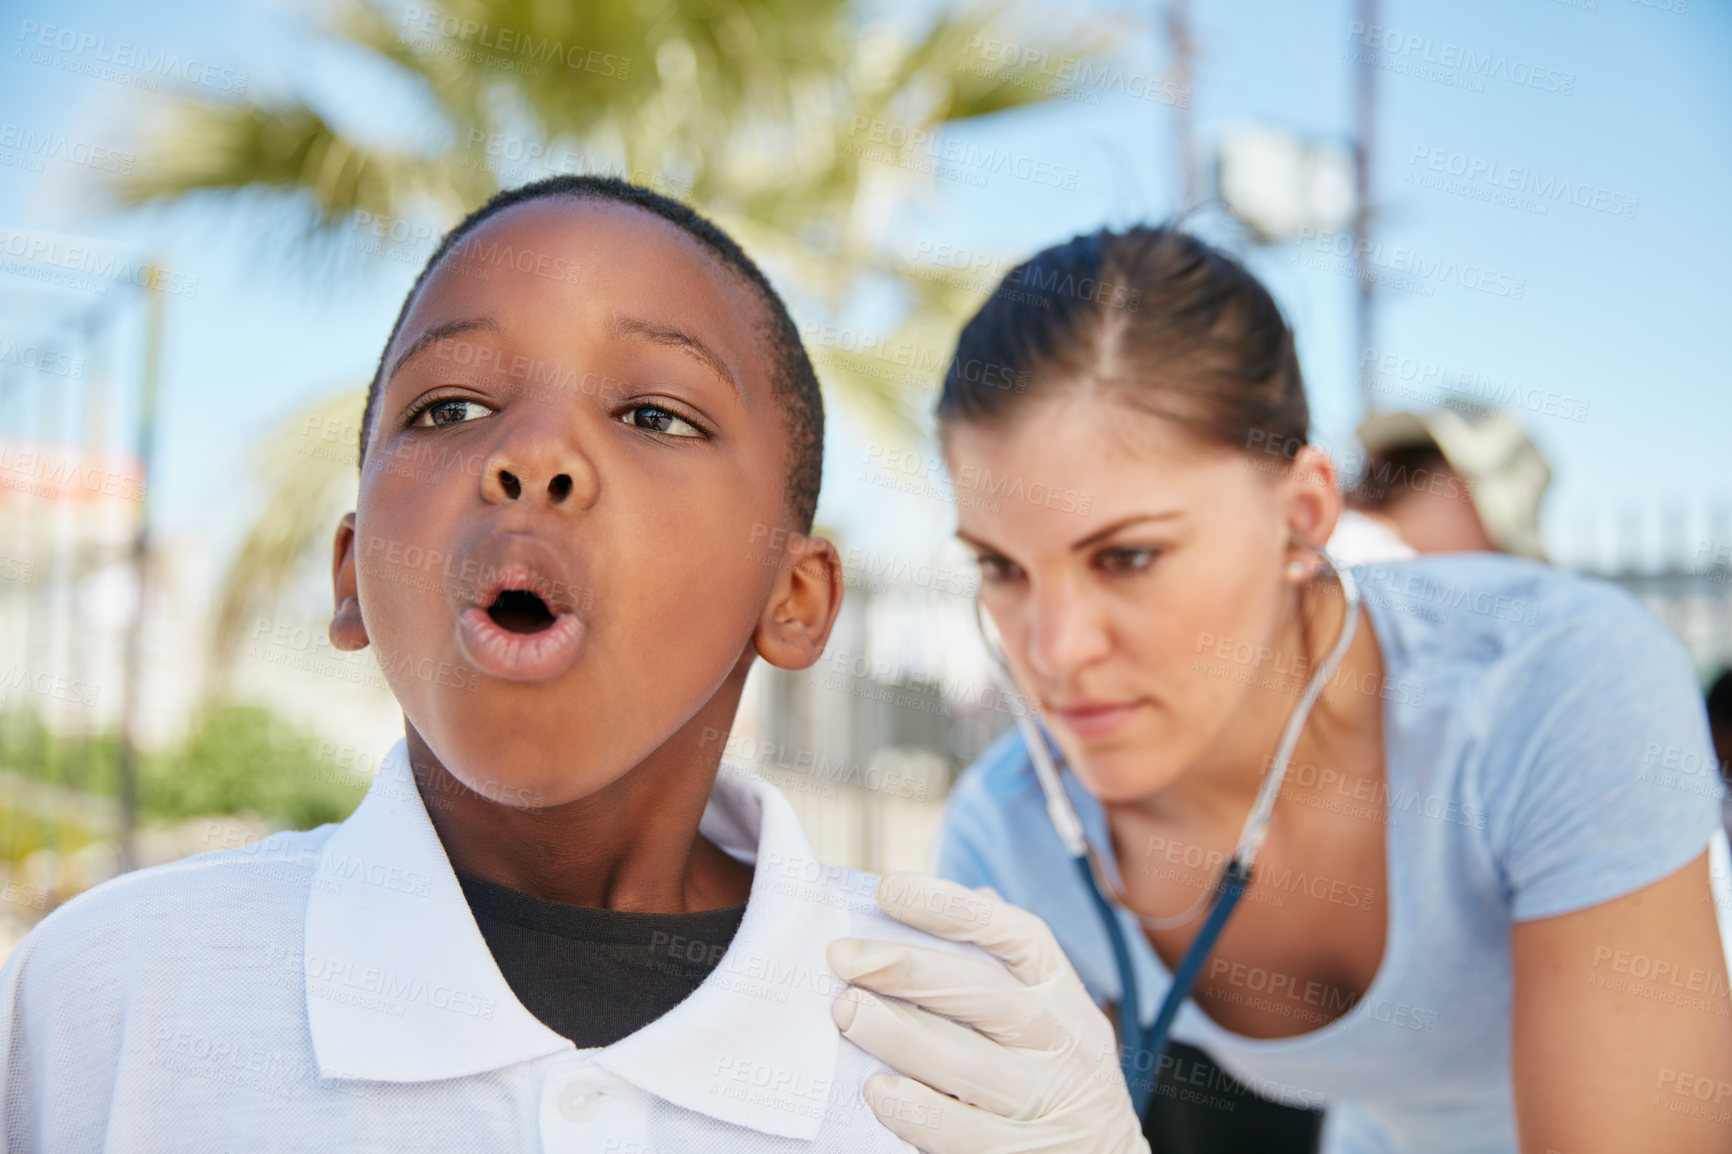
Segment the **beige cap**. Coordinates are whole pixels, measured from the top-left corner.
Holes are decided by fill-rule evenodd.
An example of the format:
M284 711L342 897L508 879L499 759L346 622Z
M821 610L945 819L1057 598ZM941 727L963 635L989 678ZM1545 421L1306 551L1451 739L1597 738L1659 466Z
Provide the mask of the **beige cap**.
M1516 420L1504 412L1472 404L1452 402L1428 412L1400 411L1373 414L1358 427L1358 436L1369 457L1402 448L1434 444L1452 469L1470 485L1472 503L1489 538L1501 551L1546 561L1539 531L1539 507L1552 473L1544 457Z

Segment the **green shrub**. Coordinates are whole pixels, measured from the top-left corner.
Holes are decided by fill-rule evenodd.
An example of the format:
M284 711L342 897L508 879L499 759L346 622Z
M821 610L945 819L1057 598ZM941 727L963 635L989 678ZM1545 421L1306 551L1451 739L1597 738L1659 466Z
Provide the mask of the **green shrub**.
M225 703L208 709L182 748L170 755L146 759L140 785L140 805L146 817L169 820L204 814L246 813L301 829L346 818L365 792L365 783L329 761L318 759L319 739L283 719L266 706Z
M364 795L366 782L318 755L319 739L260 704L219 703L206 708L185 742L177 749L147 752L141 759L139 787L140 818L147 821L172 821L205 814L251 814L272 823L303 829L345 818ZM112 731L84 738L55 735L30 714L17 712L0 717L0 767L26 776L106 796L118 794L118 743Z

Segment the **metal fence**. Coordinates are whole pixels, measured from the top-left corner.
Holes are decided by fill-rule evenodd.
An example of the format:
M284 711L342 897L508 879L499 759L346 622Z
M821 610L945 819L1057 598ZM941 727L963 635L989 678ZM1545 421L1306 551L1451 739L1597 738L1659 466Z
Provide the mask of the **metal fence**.
M1631 508L1612 514L1578 518L1561 537L1555 560L1577 571L1617 583L1639 598L1682 642L1704 680L1732 665L1732 503L1716 500L1698 503L1673 502L1654 508Z
M1011 725L1014 703L1000 700L992 688L966 599L897 589L850 590L833 644L817 669L799 674L759 667L729 748L730 760L759 769L787 790L801 811L820 856L872 872L928 866L944 797L956 774ZM1693 508L1679 503L1656 511L1626 511L1614 517L1586 517L1569 527L1553 557L1560 566L1628 588L1682 642L1704 682L1732 663L1732 509L1724 504ZM950 651L934 655L934 644L949 645Z

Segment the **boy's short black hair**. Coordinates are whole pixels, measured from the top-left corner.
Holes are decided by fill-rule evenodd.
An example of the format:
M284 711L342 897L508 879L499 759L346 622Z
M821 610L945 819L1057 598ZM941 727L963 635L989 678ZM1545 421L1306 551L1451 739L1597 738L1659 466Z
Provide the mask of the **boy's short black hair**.
M1705 694L1705 705L1711 723L1723 726L1732 726L1732 667L1721 670Z
M498 193L452 228L443 238L408 293L388 338L369 387L360 432L359 454L363 457L370 434L373 408L384 373L385 357L422 285L447 254L481 223L503 210L526 201L556 197L605 200L635 206L674 224L755 289L769 315L764 334L772 358L772 391L782 407L790 459L787 486L788 503L802 532L812 527L820 487L823 449L824 411L818 380L789 311L762 271L723 230L685 204L615 177L570 174L553 176Z

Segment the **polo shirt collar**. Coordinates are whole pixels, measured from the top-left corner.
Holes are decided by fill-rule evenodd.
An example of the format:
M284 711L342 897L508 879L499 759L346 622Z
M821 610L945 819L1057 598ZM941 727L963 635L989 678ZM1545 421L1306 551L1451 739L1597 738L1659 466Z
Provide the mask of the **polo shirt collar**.
M574 1049L518 1002L486 946L413 781L405 743L399 741L386 756L365 798L324 844L308 900L304 947L307 1012L315 1055L325 1077L414 1082L470 1076ZM778 1136L811 1140L821 1128L841 1042L828 1007L843 985L825 963L825 946L850 932L847 897L831 884L849 873L819 864L786 797L746 769L722 765L701 822L700 831L732 857L756 865L747 909L723 960L693 994L659 1019L608 1047L584 1052L591 1060L650 1094L690 1110Z

